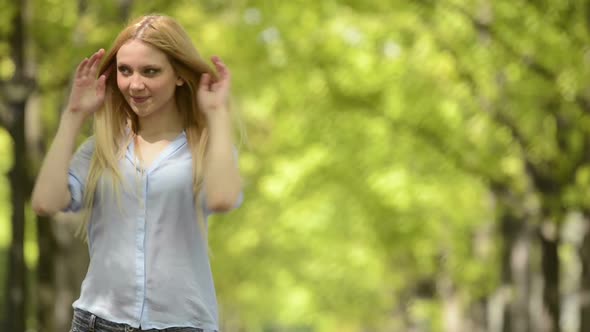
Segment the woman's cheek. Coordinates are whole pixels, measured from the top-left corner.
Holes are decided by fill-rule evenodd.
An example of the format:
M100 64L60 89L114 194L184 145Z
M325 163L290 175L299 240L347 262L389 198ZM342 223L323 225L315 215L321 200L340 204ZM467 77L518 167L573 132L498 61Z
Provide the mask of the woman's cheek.
M127 84L127 80L123 77L120 76L122 75L117 75L117 83L119 90L124 91L126 90Z

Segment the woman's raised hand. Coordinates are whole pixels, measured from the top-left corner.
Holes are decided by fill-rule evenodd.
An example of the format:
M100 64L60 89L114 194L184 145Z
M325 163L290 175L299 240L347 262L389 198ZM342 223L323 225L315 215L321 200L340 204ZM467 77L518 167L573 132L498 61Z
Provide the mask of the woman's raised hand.
M199 87L198 94L199 108L208 116L214 113L220 109L226 108L229 96L231 77L230 72L226 65L221 60L219 57L215 56L211 59L214 64L219 75L219 79L217 81L213 81L211 75L206 73L202 74Z
M76 71L72 88L70 95L67 111L80 114L84 118L98 110L103 104L105 96L105 83L110 70L97 78L98 67L105 53L104 49L100 49L89 58L84 59L79 65Z

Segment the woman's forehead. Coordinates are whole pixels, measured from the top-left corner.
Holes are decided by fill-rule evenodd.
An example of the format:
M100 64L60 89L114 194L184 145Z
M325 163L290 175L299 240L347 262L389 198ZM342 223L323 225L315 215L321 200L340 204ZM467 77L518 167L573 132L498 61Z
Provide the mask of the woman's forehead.
M164 52L146 43L136 39L133 39L122 45L118 51L116 56L117 62L133 65L140 65L155 64L162 65L169 64L168 58Z

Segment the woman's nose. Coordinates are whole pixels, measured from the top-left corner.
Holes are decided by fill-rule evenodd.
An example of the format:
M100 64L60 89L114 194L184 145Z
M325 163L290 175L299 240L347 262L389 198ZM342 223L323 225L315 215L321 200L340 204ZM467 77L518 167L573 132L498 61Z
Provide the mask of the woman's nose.
M130 89L133 90L142 90L145 86L142 79L140 75L133 75L131 78L130 85Z

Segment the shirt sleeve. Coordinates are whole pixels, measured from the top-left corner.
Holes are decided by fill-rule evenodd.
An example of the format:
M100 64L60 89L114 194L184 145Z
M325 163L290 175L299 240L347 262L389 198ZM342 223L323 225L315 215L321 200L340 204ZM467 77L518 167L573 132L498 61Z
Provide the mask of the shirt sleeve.
M89 171L91 159L94 152L94 137L90 137L80 146L74 155L70 163L68 174L68 186L71 196L70 204L62 212L77 212L83 207L83 195L86 183L86 179Z

